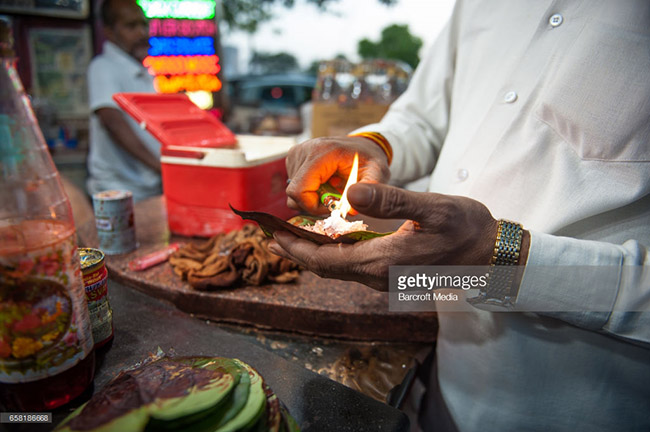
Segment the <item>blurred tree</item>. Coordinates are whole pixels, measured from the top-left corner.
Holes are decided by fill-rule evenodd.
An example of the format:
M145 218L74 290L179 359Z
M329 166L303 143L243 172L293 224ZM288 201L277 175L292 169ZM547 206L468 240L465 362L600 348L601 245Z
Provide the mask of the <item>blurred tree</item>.
M400 60L405 62L415 69L419 61L419 57L418 53L423 43L419 37L413 35L409 32L408 25L399 25L395 24L382 29L381 38L378 42L373 42L367 39L359 40L358 47L358 53L363 59L382 58Z
M259 25L264 22L272 19L271 6L278 3L288 8L292 8L296 0L222 0L221 7L222 18L229 28L241 30L251 33L256 32ZM313 4L321 10L327 10L327 6L340 0L304 0L305 2ZM376 0L380 3L389 6L396 4L399 0Z
M285 73L298 70L299 66L296 58L291 54L283 52L274 54L259 52L255 51L252 56L249 65L251 73L258 74Z

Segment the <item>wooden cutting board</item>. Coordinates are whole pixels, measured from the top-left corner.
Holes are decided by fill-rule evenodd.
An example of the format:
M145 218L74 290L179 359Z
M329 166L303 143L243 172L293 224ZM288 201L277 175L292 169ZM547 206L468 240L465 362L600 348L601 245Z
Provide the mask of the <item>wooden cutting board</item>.
M142 291L154 297L169 301L182 311L210 320L257 326L263 328L330 337L361 340L407 342L429 342L435 340L437 332L437 319L435 313L400 313L388 311L388 295L371 289L358 283L323 278L304 270L296 283L241 287L210 292L197 291L175 274L167 262L140 272L131 271L128 267L128 261L161 249L171 242L200 242L206 239L172 236L168 229L164 197L157 197L135 204L136 233L139 246L137 250L128 254L108 256L106 262L110 278ZM98 247L94 218L77 227L80 243L84 247Z

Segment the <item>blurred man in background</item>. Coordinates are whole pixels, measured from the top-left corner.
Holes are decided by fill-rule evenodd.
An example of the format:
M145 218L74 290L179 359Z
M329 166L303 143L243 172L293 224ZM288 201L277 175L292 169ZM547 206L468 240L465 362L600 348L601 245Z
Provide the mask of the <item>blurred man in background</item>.
M113 189L132 191L135 201L162 194L160 171L160 145L158 141L139 127L135 121L121 111L111 97L120 92L154 93L153 78L142 63L149 51L148 24L142 10L135 0L105 0L101 7L101 16L107 41L103 44L103 53L92 60L88 70L89 102L91 112L90 127L90 150L88 160L89 177L87 187L90 194Z

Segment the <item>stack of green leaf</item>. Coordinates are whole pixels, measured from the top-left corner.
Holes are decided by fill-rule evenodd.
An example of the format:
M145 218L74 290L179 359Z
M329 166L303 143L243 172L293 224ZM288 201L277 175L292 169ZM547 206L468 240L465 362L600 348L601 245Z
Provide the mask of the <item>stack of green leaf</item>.
M72 413L57 427L56 431L190 431L195 432L258 431L289 432L299 431L299 426L257 371L247 364L237 359L214 357L169 357L165 356L145 363L138 367L121 373L85 404Z

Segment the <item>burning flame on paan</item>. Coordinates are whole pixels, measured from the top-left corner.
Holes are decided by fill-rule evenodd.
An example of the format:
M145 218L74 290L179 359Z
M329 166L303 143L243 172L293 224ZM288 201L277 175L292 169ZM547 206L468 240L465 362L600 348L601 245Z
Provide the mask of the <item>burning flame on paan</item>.
M351 206L347 198L347 193L350 186L358 182L358 167L359 163L358 158L358 153L355 153L353 164L350 174L340 200L337 207L339 209L341 217L345 218L350 210L351 210Z
M355 154L351 171L340 200L334 207L330 215L327 219L319 220L311 227L306 229L335 238L350 232L363 231L367 230L367 225L360 221L349 222L345 218L351 210L351 206L347 198L347 193L350 186L358 182L358 154Z

